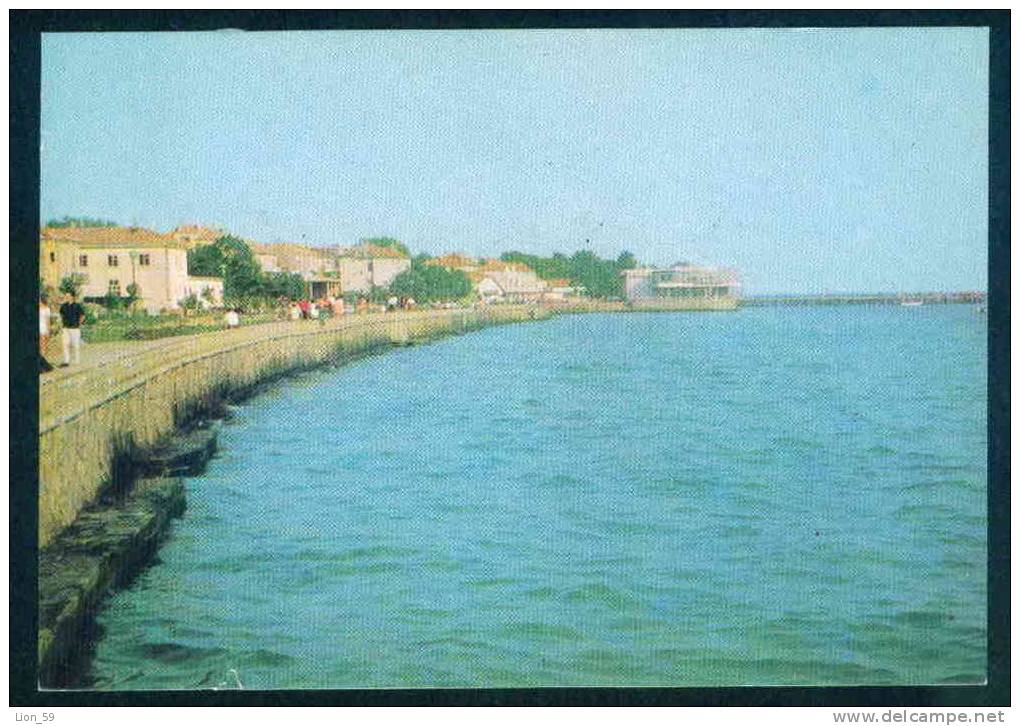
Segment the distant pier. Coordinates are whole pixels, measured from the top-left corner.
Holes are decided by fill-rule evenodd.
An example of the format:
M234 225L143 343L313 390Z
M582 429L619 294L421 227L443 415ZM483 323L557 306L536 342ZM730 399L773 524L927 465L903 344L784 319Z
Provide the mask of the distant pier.
M921 293L883 293L861 294L763 295L744 296L741 300L741 305L746 306L811 305L850 305L854 304L865 305L919 304L987 304L987 292L923 292Z

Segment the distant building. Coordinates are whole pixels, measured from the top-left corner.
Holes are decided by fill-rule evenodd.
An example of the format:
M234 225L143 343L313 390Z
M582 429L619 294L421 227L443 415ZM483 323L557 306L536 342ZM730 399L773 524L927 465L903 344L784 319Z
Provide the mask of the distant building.
M283 271L279 266L277 258L275 254L265 253L255 253L255 257L259 264L261 269L265 272L279 272Z
M276 273L283 272L298 274L305 282L305 296L314 299L341 294L342 286L339 276L333 270L333 262L330 250L292 243L276 243L270 244L248 243L263 271Z
M424 264L428 266L438 266L461 271L468 273L472 272L480 266L480 261L460 253L448 253L439 257L433 258L426 260Z
M330 256L326 250L295 243L274 243L270 244L254 243L248 243L264 271L297 273L303 277L322 275L330 268Z
M729 268L699 267L684 262L669 268L642 268L623 271L625 296L635 306L664 306L682 309L734 309L739 301L740 284L736 270Z
M374 287L387 287L399 273L409 268L411 263L409 258L395 249L367 243L349 247L319 248L292 243L259 244L252 242L251 247L263 270L269 272L289 272L298 274L306 281L307 295L315 298L351 292L368 294Z
M584 291L584 287L572 285L570 279L554 279L546 280L547 290L543 298L545 300L555 302L564 301L570 298L582 295Z
M223 279L218 277L189 275L185 289L185 297L193 294L198 299L201 306L206 309L221 305L223 301L224 287Z
M489 301L522 302L561 298L565 290L554 293L551 285L542 279L529 267L523 263L511 262L495 259L475 259L459 253L449 253L439 257L428 260L424 264L431 266L440 266L465 272L471 281L478 295L483 299Z
M394 248L368 243L362 243L354 246L333 249L332 270L339 274L343 292L369 293L374 287L388 287L399 274L410 268L412 260Z
M532 270L524 264L492 260L488 260L477 267L468 274L474 283L479 296L487 300L493 301L497 300L509 302L534 302L542 300L549 290L549 286Z
M177 227L169 233L174 239L184 244L188 250L201 246L211 244L220 238L229 234L227 231L221 228L212 228L194 224L186 224Z
M40 274L44 284L57 288L63 278L73 274L81 274L85 281L82 287L82 298L100 299L108 296L127 297L129 284L138 285L142 305L150 312L178 308L182 300L193 291L212 287L219 291L218 301L222 299L222 282L214 283L212 278L200 277L190 278L187 272L187 244L171 235L135 227L74 227L58 228L46 227L40 233Z

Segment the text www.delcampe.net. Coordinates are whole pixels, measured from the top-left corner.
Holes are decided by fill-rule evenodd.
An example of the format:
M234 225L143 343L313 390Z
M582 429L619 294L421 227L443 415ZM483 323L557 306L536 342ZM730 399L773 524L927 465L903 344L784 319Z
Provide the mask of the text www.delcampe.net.
M835 723L932 723L945 724L968 723L976 724L989 723L1005 723L1004 711L977 711L973 712L955 711L912 711L904 709L891 709L884 711L842 711L832 712Z

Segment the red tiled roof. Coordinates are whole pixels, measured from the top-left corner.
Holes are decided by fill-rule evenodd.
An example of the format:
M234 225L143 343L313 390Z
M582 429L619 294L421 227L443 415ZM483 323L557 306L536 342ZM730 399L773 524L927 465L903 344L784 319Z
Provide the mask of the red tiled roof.
M478 265L478 261L465 255L458 253L448 253L439 257L427 260L425 264L431 266L440 266L453 268L468 267L474 267Z
M507 262L500 260L493 259L487 260L482 264L480 269L484 271L509 271L532 272L531 268L522 263L514 262Z
M97 246L144 246L177 247L181 244L170 234L159 233L145 228L131 227L46 227L41 230L42 240L72 242L80 245Z
M187 224L176 227L170 234L176 237L182 237L194 240L204 240L212 242L226 234L225 230L219 230L210 228L195 224Z

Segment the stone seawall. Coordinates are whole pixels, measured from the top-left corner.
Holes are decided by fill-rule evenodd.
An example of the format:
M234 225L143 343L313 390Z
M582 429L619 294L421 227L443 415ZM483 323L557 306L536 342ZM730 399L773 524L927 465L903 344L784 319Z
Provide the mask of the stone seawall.
M183 425L213 410L230 397L288 372L332 364L375 350L494 325L550 317L551 311L525 306L494 306L482 308L353 316L321 323L310 321L285 322L186 337L118 359L106 365L40 386L39 477L39 545L45 547L104 491L121 487L123 478L131 476L131 463Z
M170 436L141 459L131 462L130 480L121 491L107 491L100 501L88 506L41 553L39 559L39 621L38 644L39 685L46 688L79 686L92 652L95 614L104 597L112 590L123 586L148 564L170 527L171 520L181 515L186 507L185 486L179 476L200 474L216 450L219 422L202 422L193 429Z
M95 611L109 592L126 584L150 561L174 519L186 508L184 476L199 474L215 451L218 423L204 420L222 413L226 401L248 396L275 378L291 372L347 360L393 345L402 345L497 324L546 318L548 311L510 306L490 309L393 314L381 317L284 326L268 326L180 341L119 359L116 364L84 372L43 394L64 390L67 400L41 401L40 452L40 529L38 661L41 688L82 687L92 653ZM98 444L76 456L47 461L44 445L77 445L84 441ZM53 500L62 493L74 494L70 503Z

